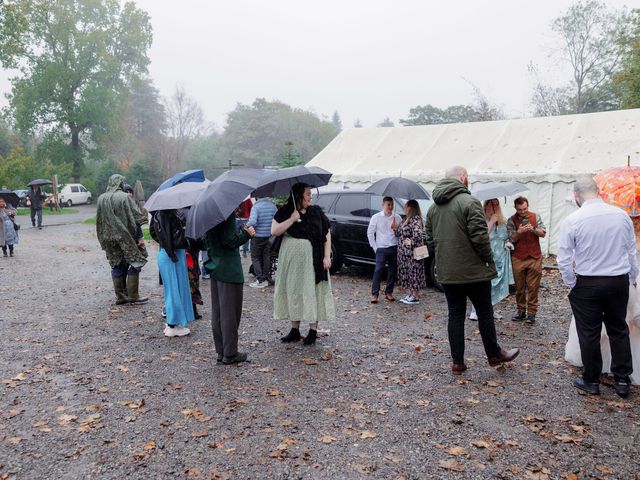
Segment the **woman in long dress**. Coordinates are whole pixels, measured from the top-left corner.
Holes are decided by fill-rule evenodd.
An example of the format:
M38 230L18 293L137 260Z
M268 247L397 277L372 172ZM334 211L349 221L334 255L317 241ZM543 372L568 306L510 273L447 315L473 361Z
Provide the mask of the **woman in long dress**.
M626 321L629 327L629 336L630 340L633 364L633 372L630 376L631 382L635 385L640 385L640 292L636 286L630 283L629 290L629 297L627 307ZM580 347L575 323L575 319L572 315L569 332L569 338L565 348L565 360L574 366L583 367ZM609 339L604 324L602 328L601 339L602 373L611 373L611 353ZM636 235L636 247L640 253L640 216L633 219L634 228ZM636 284L640 279L639 274Z
M424 261L414 259L413 251L416 247L425 246L425 236L424 225L419 205L416 200L408 200L404 208L405 218L396 231L398 238L397 258L398 272L398 281L399 285L405 288L407 292L406 296L400 300L403 304L419 304L418 291L426 287L426 281Z
M280 339L286 343L298 341L302 338L299 329L301 321L309 322L309 333L304 339L304 345L312 345L316 342L318 322L335 320L335 306L331 288L329 270L331 263L331 237L328 220L320 207L313 206L310 188L307 184L299 183L294 185L286 205L277 212L272 222L271 233L277 236L284 235L279 251L278 266L276 273L274 297L274 320L291 320L291 331Z
M510 253L513 248L509 238L506 226L507 221L502 212L500 204L498 199L491 199L484 202L484 208L489 234L492 253L498 275L491 281L492 286L491 291L491 300L493 307L509 295L509 285L514 283ZM472 305L471 313L468 317L472 320L477 320L477 315ZM494 318L501 319L501 315L494 311Z

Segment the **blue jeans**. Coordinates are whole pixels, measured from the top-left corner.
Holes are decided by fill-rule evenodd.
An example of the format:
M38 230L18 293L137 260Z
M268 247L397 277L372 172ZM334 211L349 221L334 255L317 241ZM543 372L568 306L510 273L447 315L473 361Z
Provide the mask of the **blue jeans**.
M382 271L386 263L388 266L385 294L392 294L396 280L397 262L397 246L390 246L392 247L378 248L376 251L376 263L373 277L371 293L373 295L379 295Z
M42 209L33 209L33 207L30 211L30 216L32 224L35 228L36 224L36 214L37 216L37 226L40 227L42 226Z

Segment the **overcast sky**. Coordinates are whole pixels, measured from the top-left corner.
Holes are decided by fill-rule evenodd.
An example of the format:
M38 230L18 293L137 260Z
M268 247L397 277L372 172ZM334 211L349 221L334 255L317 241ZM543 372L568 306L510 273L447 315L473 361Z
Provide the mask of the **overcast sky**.
M560 80L561 76L549 55L556 43L549 24L573 2L566 0L398 0L394 2L375 0L330 0L316 1L294 0L137 0L138 6L150 14L154 32L150 73L161 93L168 97L179 83L202 106L209 121L223 128L227 114L238 102L251 103L257 96L279 101L329 117L338 110L345 127L350 127L358 117L365 127L374 126L388 116L395 122L407 116L411 107L427 104L443 107L472 101L471 81L494 103L503 106L507 115L517 117L530 115L530 96L533 82L526 69L530 61L538 64L543 75ZM640 0L607 0L609 6L640 8ZM0 90L7 92L6 71L0 80Z

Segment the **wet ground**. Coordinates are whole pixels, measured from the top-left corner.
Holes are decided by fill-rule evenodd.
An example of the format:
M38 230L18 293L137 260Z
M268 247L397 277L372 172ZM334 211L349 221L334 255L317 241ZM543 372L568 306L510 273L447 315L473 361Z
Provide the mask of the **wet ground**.
M425 290L420 306L368 302L369 280L365 271L351 268L332 278L339 319L334 325L321 325L321 335L316 346L284 345L277 340L289 327L271 319L272 290L246 289L241 334L241 349L248 352L252 362L236 366L216 365L208 311L193 325L190 337L165 339L160 313L162 293L157 281L154 246L149 247L152 259L142 272L142 290L152 298L146 306L115 306L108 265L97 241L94 226L77 223L94 214L94 207L79 207L81 214L44 218L58 225L36 230L24 225L15 258L0 258L0 478L140 478L317 479L370 478L391 479L460 478L546 479L551 478L637 478L640 423L637 388L624 402L606 385L600 398L581 396L570 384L578 371L562 361L570 310L555 270L545 271L538 323L532 327L504 320L496 322L501 345L522 347L522 355L502 372L487 366L476 326L469 321L467 332L467 373L452 377L446 337L446 307L442 293ZM507 300L497 309L507 318L514 310ZM201 284L208 305L208 281Z

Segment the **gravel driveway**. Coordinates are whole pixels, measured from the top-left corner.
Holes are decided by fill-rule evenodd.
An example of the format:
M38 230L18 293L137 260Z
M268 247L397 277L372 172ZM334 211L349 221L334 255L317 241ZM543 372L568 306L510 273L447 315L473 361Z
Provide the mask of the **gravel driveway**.
M23 227L15 258L0 258L0 478L75 478L316 479L369 478L391 479L464 478L546 479L551 478L638 478L639 413L637 388L625 402L605 386L599 398L581 396L570 384L578 372L562 360L571 312L555 271L544 274L539 322L532 327L504 320L496 323L503 347L520 346L523 351L514 364L501 371L488 367L475 323L467 324L467 371L462 377L451 377L446 331L446 308L443 294L427 289L419 306L383 303L370 305L367 273L353 268L332 278L339 319L334 325L322 325L318 343L311 347L282 345L277 338L288 331L288 325L272 321L272 291L246 288L240 347L248 352L252 363L230 366L216 365L208 308L203 319L193 323L190 337L168 339L162 335L161 290L157 283L156 249L150 245L151 260L141 275L142 292L152 298L145 306L115 306L108 265L95 236L95 226L73 223L94 214L94 207L85 207L75 217L55 216L56 225L39 230ZM506 300L498 310L508 318L514 309ZM208 307L209 284L203 280L202 290Z

